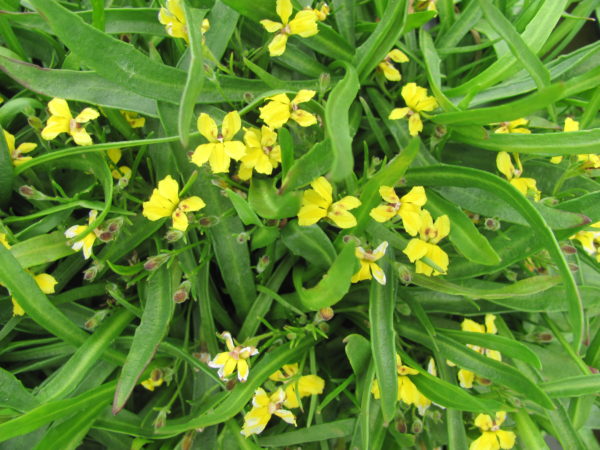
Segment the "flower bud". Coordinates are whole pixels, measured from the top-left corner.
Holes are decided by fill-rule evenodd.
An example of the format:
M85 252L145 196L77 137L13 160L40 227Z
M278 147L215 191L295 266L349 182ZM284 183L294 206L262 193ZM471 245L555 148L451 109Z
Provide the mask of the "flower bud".
M331 76L328 72L323 72L319 77L319 90L321 93L325 93L330 87L331 83Z
M188 298L191 287L191 282L188 280L184 280L179 286L173 295L173 301L178 304L181 303L185 302Z
M161 408L158 413L157 416L153 422L153 426L155 430L161 428L165 426L167 417L170 411L169 410L165 408Z
M322 322L317 325L320 330L324 333L326 334L329 333L330 329L330 325L329 324L325 322Z
M253 101L255 97L253 93L249 92L245 92L243 95L243 98L245 102L249 103Z
M569 263L569 268L571 272L575 273L579 271L579 267L578 265L573 263Z
M28 185L23 185L18 188L19 194L25 198L33 200L46 200L51 198L39 191L33 187Z
M104 269L104 265L105 264L101 263L94 262L89 268L84 271L83 276L84 281L90 282L94 280L100 270Z
M402 264L397 264L398 275L401 282L405 285L409 285L412 281L412 275L410 270L406 265Z
M484 222L484 228L487 230L492 231L496 231L500 230L501 226L500 222L498 219L494 218L486 218Z
M84 323L84 327L88 330L94 330L105 318L108 314L109 310L108 309L104 309L98 311L89 319Z
M419 419L418 418L414 420L411 426L411 432L414 434L418 434L422 432L423 430L423 422Z
M152 271L156 270L160 267L167 261L168 261L171 255L167 253L164 253L148 258L145 262L143 266L146 271Z
M249 233L245 232L242 232L237 235L236 236L236 240L238 244L245 244L250 238L250 237Z
M577 249L573 246L566 244L562 246L561 249L565 255L572 255L577 253Z
M396 430L400 433L406 433L407 431L407 425L404 419L399 419L396 423Z
M327 321L331 320L334 316L334 310L330 307L327 307L320 309L317 314L317 316L321 318L322 321Z
M259 260L256 266L256 270L259 274L263 272L268 266L270 262L270 258L266 255L265 255L258 259Z
M36 130L41 131L44 126L43 122L36 116L31 115L27 117L27 121L30 126Z
M218 224L220 220L218 217L214 216L208 216L199 219L198 222L201 226L208 228L214 226Z
M347 235L346 235L342 238L343 242L347 244L352 242L356 244L356 245L360 245L361 243L359 239L356 236L349 234Z
M173 229L170 229L170 230L166 232L163 238L169 243L173 243L178 241L183 238L184 234L182 231Z
M97 235L99 239L103 242L109 242L113 240L114 238L114 234L108 231L102 231Z

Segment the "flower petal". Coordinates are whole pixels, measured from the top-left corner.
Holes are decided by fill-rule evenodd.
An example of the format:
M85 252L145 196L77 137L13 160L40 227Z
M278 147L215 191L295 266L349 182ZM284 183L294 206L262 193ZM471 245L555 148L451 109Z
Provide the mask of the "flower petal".
M410 108L406 107L402 107L404 108L394 108L391 112L388 117L391 120L396 120L404 118L409 112Z
M298 92L292 101L292 104L296 105L310 101L316 94L316 91L312 90L303 89L299 91Z
M54 277L46 273L42 273L34 276L36 283L40 289L44 294L51 294L55 292L55 286L58 282Z
M92 145L93 142L91 137L83 127L75 127L70 130L70 134L77 145L83 146Z
M76 115L75 121L78 123L85 123L91 120L93 120L99 117L99 113L96 109L88 107L81 111L81 112L77 117Z
M327 216L327 211L319 206L312 204L307 204L302 206L298 213L298 224L301 226L308 226L312 225L316 223L321 219Z
M414 262L424 257L427 253L429 248L429 244L418 238L414 238L409 241L409 243L403 251L404 255L405 253L411 262Z
M301 37L305 38L313 36L318 33L317 16L313 10L302 10L296 14L293 20L289 22L290 34L297 35Z
M380 266L373 262L372 262L368 264L372 275L379 284L384 285L386 284L386 276L384 271L382 270Z
M311 186L314 190L327 204L327 206L331 205L332 201L332 186L329 182L325 177L320 177L311 182Z
M271 57L280 56L285 52L288 38L287 34L281 34L274 35L274 37L271 41L268 46L269 53ZM278 129L278 126L273 125L268 122L266 123Z
M423 129L423 124L420 117L419 113L415 113L410 116L409 121L409 134L414 137L418 135Z
M327 215L328 218L332 220L334 224L340 228L345 229L351 228L356 226L357 222L355 217L342 206L336 203L332 205Z
M283 24L281 23L266 19L260 21L261 25L264 27L267 32L272 33L276 32L282 29L283 28Z
M197 166L201 166L207 162L210 158L215 148L219 144L213 143L209 143L203 144L197 146L192 155L191 159L192 163L196 164Z
M61 117L55 116L51 116L48 120L46 125L41 134L42 138L46 140L51 140L55 138L58 134L63 133L68 133L70 130L69 123L69 119Z
M231 158L235 160L240 160L246 153L246 147L242 141L227 141L222 144L225 153Z
M292 15L293 9L292 5L291 0L277 0L276 5L276 12L284 24L287 24L290 16Z
M170 202L173 206L174 209L179 202L179 194L178 196L179 189L177 181L173 179L169 174L166 177L159 181L158 186L158 191L161 196Z
M260 117L270 128L279 128L285 124L290 118L290 111L289 100L285 94L280 94L276 96L264 106L259 109L260 113Z
M231 111L225 115L222 124L222 133L224 141L231 141L235 135L241 128L241 119L239 115L238 111Z
M301 109L297 109L291 113L290 118L300 125L300 126L305 127L311 126L317 123L317 119L315 115Z
M68 104L65 99L57 98L53 98L48 104L48 108L51 114L54 116L65 118L70 120L72 117Z
M197 121L197 126L198 130L208 141L212 143L217 142L218 132L217 126L215 122L209 115L205 113L201 113Z
M382 198L385 202L395 204L400 203L400 200L395 191L393 187L382 185L379 189L379 193Z

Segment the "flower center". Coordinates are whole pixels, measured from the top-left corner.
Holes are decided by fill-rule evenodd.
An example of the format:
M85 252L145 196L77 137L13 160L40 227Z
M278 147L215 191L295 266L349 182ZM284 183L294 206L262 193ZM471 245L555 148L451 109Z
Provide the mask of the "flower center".
M82 126L82 124L78 123L74 118L70 119L69 124L70 130L73 131L81 128Z
M291 29L289 25L285 25L280 31L281 34L287 35L291 34Z
M223 135L222 133L218 133L217 138L217 140L221 143L223 143L224 139Z
M363 256L362 259L366 261L373 262L377 260L377 259L373 253L372 251L366 251Z
M272 153L273 147L271 146L265 146L264 145L263 150L266 155L270 155L271 151Z
M237 346L239 347L235 347L229 354L234 360L238 360L240 359L241 347Z

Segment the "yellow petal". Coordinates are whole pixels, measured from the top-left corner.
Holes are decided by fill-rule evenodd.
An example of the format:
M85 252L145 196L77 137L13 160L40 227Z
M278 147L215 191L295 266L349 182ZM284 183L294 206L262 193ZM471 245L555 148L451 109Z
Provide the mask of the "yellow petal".
M563 161L563 156L555 156L551 158L550 161L553 164L558 164Z
M406 107L402 107L404 108L394 108L391 112L388 117L391 120L396 120L404 118L409 112L410 108Z
M371 388L371 392L376 400L380 398L380 391L379 386L377 380L374 380Z
M261 25L265 28L267 32L272 33L276 32L282 29L283 28L283 24L271 20L265 19L260 21Z
M248 379L249 371L249 366L246 360L242 359L239 359L237 365L238 378L240 382L244 382Z
M294 98L291 103L295 105L296 105L310 101L316 94L316 91L312 90L309 90L303 89L299 91L298 91L297 95Z
M369 263L369 268L373 277L379 284L384 285L386 284L386 276L384 272L381 268L380 266L373 262Z
M290 16L292 15L293 9L292 5L291 0L277 0L276 5L276 12L284 24L287 24Z
M269 53L271 57L280 56L285 52L288 38L288 34L277 34L271 41L268 46ZM277 126L273 125L265 120L269 126L274 126L272 127L278 128Z
M404 255L405 253L411 262L414 262L424 257L427 253L429 249L429 244L420 239L414 238L409 241L407 247L403 251Z
M6 143L7 143L8 150L11 155L14 150L15 150L15 137L7 131L3 130Z
M231 158L225 151L224 145L220 143L215 143L213 149L209 159L210 166L213 173L225 173L229 171L229 169Z
M317 123L317 119L315 115L308 112L304 110L299 109L292 112L290 116L292 120L293 120L301 126L306 127L311 126Z
M355 217L342 206L337 204L333 204L330 209L327 215L329 219L331 219L336 226L343 229L347 229L356 226L357 222Z
M209 115L205 113L201 113L197 121L197 126L198 130L208 141L212 143L217 142L218 132L217 126L215 122Z
M6 234L2 233L0 233L0 244L2 244L5 248L10 249L11 247L6 238Z
M287 423L297 426L296 421L294 414L291 411L283 409L279 409L274 412L275 415L279 417Z
M422 186L415 186L405 195L399 200L403 203L411 203L416 205L421 206L425 205L427 199L425 191Z
M371 257L373 261L377 261L382 258L385 254L388 247L388 242L386 241L382 241L373 251Z
M313 205L326 210L330 207L330 200L324 198L318 193L314 189L309 189L304 191L302 199L302 206L307 205Z
M499 450L499 444L495 432L484 432L481 436L472 442L468 450Z
M313 204L308 204L303 206L302 206L298 213L298 224L301 226L308 226L312 225L316 223L327 215L327 211Z
M78 123L85 123L91 120L93 120L99 117L99 112L95 109L87 107L74 119Z
M175 207L179 202L178 185L177 181L173 179L170 175L168 175L160 181L159 180L158 187L158 191L161 196L166 199Z
M289 22L290 34L298 35L304 38L310 37L318 33L317 17L313 10L302 10L296 14L293 20Z
M172 214L172 225L175 230L186 231L189 225L189 221L186 213L180 209L176 209Z
M360 267L359 271L354 274L351 279L351 283L356 283L360 281L365 280L372 279L372 277L369 264L363 260L360 260Z
M393 66L389 61L383 61L377 66L382 72L386 79L390 81L401 81L401 76L400 71Z
M417 136L423 129L423 124L420 117L419 113L415 113L410 116L409 121L409 134L412 136Z
M422 97L426 95L426 92L423 92L424 89L417 86L416 83L408 83L404 85L401 91L401 94L408 107L416 111L415 106Z
M192 212L200 210L206 206L205 202L198 196L193 196L183 200L178 203L178 208L186 212Z
M107 151L107 155L110 160L115 164L118 163L122 156L122 151L118 148L112 148L108 150Z
M497 328L495 324L496 316L493 314L485 314L485 319L486 333L491 334L496 334L497 332Z
M52 115L68 119L70 120L72 117L68 104L64 99L57 98L53 98L48 104L48 109Z
M281 94L277 100L272 100L264 106L260 108L260 117L270 128L279 128L285 124L290 118L290 111L289 100L285 94ZM282 95L287 102L279 101Z
M417 399L418 394L418 390L414 384L409 378L410 377L402 376L398 378L399 383L398 390L399 401L400 400L409 405L415 403Z
M43 293L47 294L51 294L55 292L55 286L58 282L54 277L46 273L40 273L42 274L35 275L34 278L38 286Z
M232 111L224 116L222 127L222 133L224 141L231 141L235 135L241 128L241 119L237 111Z
M321 377L314 375L308 375L300 377L298 381L298 391L301 397L305 397L311 395L323 394L322 393L324 389L325 381Z
M16 152L19 154L29 153L37 148L37 144L33 143L28 143L26 142L21 144L16 148Z
M499 171L509 180L513 179L515 168L511 160L510 155L506 152L502 151L497 154L496 161L496 165Z
M450 228L450 221L448 215L443 215L439 217L435 220L434 228L437 232L435 238L431 240L431 243L436 244L445 237L449 234Z
M402 219L402 223L407 233L411 236L416 236L422 226L422 216L415 205L405 205L408 206L413 206L413 208L407 207L402 207L398 213Z
M170 13L174 15L180 23L185 23L185 16L182 5L181 4L181 0L167 0L166 6Z
M215 148L219 144L211 143L206 144L202 144L196 147L192 155L191 159L192 163L196 164L197 166L201 166L206 163L209 159Z
M388 203L396 204L400 203L400 200L395 191L393 187L381 185L379 189L379 193L383 200L387 202Z
M476 418L474 422L475 425L483 431L487 431L491 429L494 425L492 417L486 414L479 414Z
M371 210L369 214L372 218L378 222L383 223L391 219L396 216L397 212L394 207L386 204L381 205L376 207Z
M564 132L578 131L579 129L579 122L576 121L569 117L568 116L565 120L564 127Z
M300 401L298 395L295 388L296 384L295 382L291 382L286 385L285 390L285 397L284 406L289 409L296 408L300 407Z
M398 49L394 49L388 53L386 57L398 63L404 63L409 62L409 59L407 55L400 50Z
M435 275L446 274L449 263L449 259L447 254L439 246L430 244L426 256L437 266L444 271L440 272L435 269L433 273Z
M83 146L92 145L93 142L91 137L83 127L75 127L70 130L71 135L77 145Z
M460 384L461 387L468 389L472 388L474 379L475 377L474 373L465 369L460 369L458 373L458 377Z
M332 186L326 178L322 176L311 182L311 186L319 195L321 197L327 202L327 205L330 205L332 201Z
M515 446L516 437L515 433L509 431L499 430L495 432L500 444L500 448L505 449L511 449Z
M48 120L46 125L41 134L42 138L46 140L51 140L55 138L58 134L70 131L70 125L69 123L70 119L56 116L51 116Z
M235 160L240 160L246 153L246 146L240 141L227 141L222 144L225 153L231 158Z
M346 196L341 199L333 204L333 206L341 207L347 210L351 210L356 208L360 206L361 204L360 200L357 198L353 196Z
M13 316L23 316L25 313L25 311L20 305L14 297L12 297L13 312Z
M248 128L250 129L245 129L245 131L243 139L247 147L252 148L261 148L261 130L254 128ZM269 130L268 127L263 126L263 128Z

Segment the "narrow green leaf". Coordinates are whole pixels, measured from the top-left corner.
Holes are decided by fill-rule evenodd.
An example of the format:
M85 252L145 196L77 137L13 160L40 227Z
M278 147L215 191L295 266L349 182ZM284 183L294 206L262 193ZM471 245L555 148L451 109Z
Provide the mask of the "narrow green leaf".
M407 172L408 183L412 185L439 186L447 185L465 187L476 185L508 203L520 213L531 225L541 239L557 267L567 291L566 301L569 305L569 317L574 337L573 344L575 349L580 349L583 332L583 308L581 299L571 271L567 263L560 247L553 233L539 213L523 195L507 182L495 176L484 171L463 167L445 165L417 168Z
M333 263L336 257L336 252L334 247L329 238L322 228L316 225L310 226L299 226L297 220L290 221L283 229L281 236L284 244L292 253L303 258L311 264L321 268L329 268Z
M40 235L34 237L16 244L11 247L11 252L23 268L27 268L55 261L75 253L68 244L67 240L63 233L58 231L52 233Z
M365 378L372 356L370 342L363 336L356 334L351 334L344 339L345 347L345 352L357 380L356 394L360 398L361 392L365 389L370 392L371 387L364 385Z
M250 206L247 201L238 194L230 189L227 189L226 192L236 211L242 222L246 225L255 225L261 227L264 225Z
M427 201L426 208L436 217L443 215L448 215L451 224L449 238L460 253L470 260L477 263L487 265L494 265L500 263L500 258L488 241L478 230L469 218L462 210L452 203L430 190L427 194Z
M574 397L580 397L589 394L598 394L600 391L600 374L590 374L588 375L574 376L546 382L541 384L541 388L552 398Z
M32 409L39 405L40 402L25 388L20 380L13 375L10 371L0 368L0 407L13 409L17 411L24 412Z
M250 205L258 215L266 219L281 219L295 216L300 208L300 194L296 192L288 192L282 193L275 188L274 180L256 178L252 180L248 196L248 200Z
M348 244L344 247L327 272L322 278L314 287L307 289L303 288L299 279L296 288L297 292L302 303L308 310L314 311L334 305L344 297L350 288L351 284L351 279L357 268L357 260L355 254L355 245Z
M283 179L281 191L293 190L305 186L325 173L332 167L331 148L330 140L326 139L314 145L310 150L295 161Z
M171 276L166 266L161 266L145 284L145 304L140 324L137 328L126 360L121 372L114 396L113 409L114 414L118 413L123 407L137 384L142 373L150 362L156 351L158 346L167 334L169 325L173 314L175 304L172 299Z
M282 179L286 179L287 174L291 167L293 166L295 158L294 155L294 146L293 139L289 131L285 128L281 128L278 132L278 141L280 145L281 151L281 159Z
M352 152L352 136L349 123L349 110L357 95L360 85L357 73L353 66L346 63L342 64L346 71L344 78L339 82L335 86L330 94L325 106L325 127L327 136L331 142L332 154L332 163L331 176L334 181L340 181L348 177L352 173L354 165L354 158Z
M194 108L197 100L202 90L204 82L203 49L203 37L200 27L196 26L187 27L189 38L189 47L190 59L188 71L179 106L178 123L180 140L183 146L187 146L189 139L190 126L194 115ZM182 4L187 24L201 24L206 12L205 10L197 10L193 9L184 1Z
M311 442L321 442L330 439L337 439L346 437L351 435L355 424L355 419L344 419L317 425L306 428L270 436L261 437L258 442L261 447L282 447L291 446Z
M517 434L521 445L525 448L544 450L550 450L544 439L541 431L536 423L532 419L529 412L524 408L520 408L510 415L515 420L517 427Z
M422 27L419 34L420 39L419 39L424 60L426 66L428 79L431 90L438 103L444 111L457 111L458 109L446 96L442 91L441 86L441 80L442 76L440 70L441 61L437 52L430 34Z
M392 421L396 413L397 394L398 388L394 323L394 314L395 302L394 293L395 277L388 277L386 285L382 285L375 280L371 280L369 299L369 314L371 341L371 346L376 376L381 394L381 407L383 416L386 424ZM385 271L389 272L389 266L383 258L380 262L380 267Z

